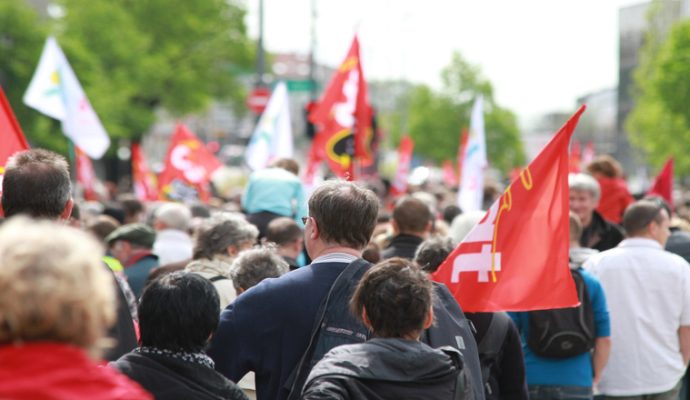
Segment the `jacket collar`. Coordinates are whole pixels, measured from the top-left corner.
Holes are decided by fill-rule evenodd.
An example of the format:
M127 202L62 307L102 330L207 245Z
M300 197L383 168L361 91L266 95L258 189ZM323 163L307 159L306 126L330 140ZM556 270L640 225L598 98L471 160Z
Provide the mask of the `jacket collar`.
M656 249L663 250L662 246L656 241L652 239L640 237L634 237L628 238L624 240L617 246L623 248L632 248L637 247L652 248Z

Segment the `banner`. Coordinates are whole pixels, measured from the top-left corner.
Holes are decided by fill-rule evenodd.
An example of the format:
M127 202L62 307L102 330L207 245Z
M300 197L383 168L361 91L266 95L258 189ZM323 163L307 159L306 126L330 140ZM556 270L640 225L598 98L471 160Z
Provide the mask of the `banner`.
M399 196L407 192L408 181L414 146L413 140L408 136L403 136L399 145L397 170L393 181L391 184L391 193L395 196Z
M673 174L674 160L673 158L669 158L660 172L655 179L647 194L648 195L656 195L661 196L673 209Z
M566 123L538 155L490 208L484 217L455 249L432 276L434 280L446 284L464 310L470 312L525 311L576 306L579 302L568 264L569 235L568 142L585 107L583 105Z
M110 140L98 117L93 109L76 76L54 37L48 37L37 68L23 99L24 103L44 114L62 122L62 128L65 134L76 146L80 148L90 157L94 159L100 159L109 147Z
M293 136L290 117L289 102L287 87L285 83L281 81L277 84L259 121L247 147L245 155L247 165L254 170L261 169L267 167L271 161L277 158L289 158L293 157Z
M96 184L97 178L91 160L85 152L76 146L74 147L75 153L76 180L83 190L83 198L88 201L95 201L99 199L96 190Z
M458 205L463 212L468 212L481 210L482 206L484 185L484 170L487 165L486 146L485 139L483 109L483 98L480 94L475 101L472 111L470 123L470 132L466 148L463 155L463 161L461 169L461 177L458 198Z
M132 143L131 148L132 171L133 187L135 195L140 201L154 201L159 199L156 179L155 175L151 172L143 152L139 143Z
M371 119L371 109L368 103L367 85L363 74L360 55L358 38L355 36L347 56L330 82L321 100L309 115L309 120L318 126L318 131L312 143L318 160L326 160L330 168L337 176L344 177L349 174L350 179L354 179L354 162L353 157L366 167L373 162L370 146L372 136Z
M29 146L23 134L20 126L14 115L11 107L1 87L0 88L0 140L2 144L0 147L0 192L1 190L2 174L4 174L4 169L8 159L12 155L17 152L29 149Z
M165 167L159 177L159 193L162 200L189 202L198 199L206 203L210 196L210 181L212 173L222 165L206 147L197 136L187 129L185 125L178 123L165 159Z

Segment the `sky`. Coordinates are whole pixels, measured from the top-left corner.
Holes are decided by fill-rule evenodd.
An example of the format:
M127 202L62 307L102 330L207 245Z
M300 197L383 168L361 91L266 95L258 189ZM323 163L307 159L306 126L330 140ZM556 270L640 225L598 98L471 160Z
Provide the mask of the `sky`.
M641 0L460 0L456 1L446 0L264 0L264 44L269 52L295 52L308 53L310 44L310 27L311 1L317 4L317 33L316 61L333 66L338 65L346 54L354 33L358 32L362 49L362 62L367 79L404 79L440 87L440 71L450 62L453 51L459 51L466 60L480 67L485 77L492 82L497 103L516 112L522 123L544 113L556 111L574 111L576 99L585 94L617 86L618 67L618 13L620 7L639 4ZM246 0L248 9L247 21L250 37L258 36L258 0Z

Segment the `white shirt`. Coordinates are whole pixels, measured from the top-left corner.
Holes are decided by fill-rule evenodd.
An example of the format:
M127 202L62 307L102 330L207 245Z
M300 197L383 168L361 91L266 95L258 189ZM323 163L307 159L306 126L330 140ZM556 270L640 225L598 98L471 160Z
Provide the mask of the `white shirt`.
M672 389L683 376L685 369L680 350L678 332L679 326L690 326L690 267L684 259L663 249L657 241L644 238L631 238L623 241L615 248L592 256L583 267L599 278L605 293L610 314L612 347L609 360L603 371L599 389L602 394L614 396L629 396L664 392Z
M153 247L153 253L159 257L159 265L163 266L172 263L187 260L191 260L193 251L193 245L191 237L185 232L179 230L169 229L165 229L157 232L155 241Z

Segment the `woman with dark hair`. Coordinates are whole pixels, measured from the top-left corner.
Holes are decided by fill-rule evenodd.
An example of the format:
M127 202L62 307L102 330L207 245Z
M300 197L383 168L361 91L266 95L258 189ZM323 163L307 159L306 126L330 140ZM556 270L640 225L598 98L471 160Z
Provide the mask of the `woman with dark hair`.
M154 281L144 289L138 311L140 320L140 347L110 364L152 393L158 399L247 399L240 389L233 383L215 371L213 362L204 352L208 342L219 322L219 297L212 283L197 274L180 271L166 275Z

